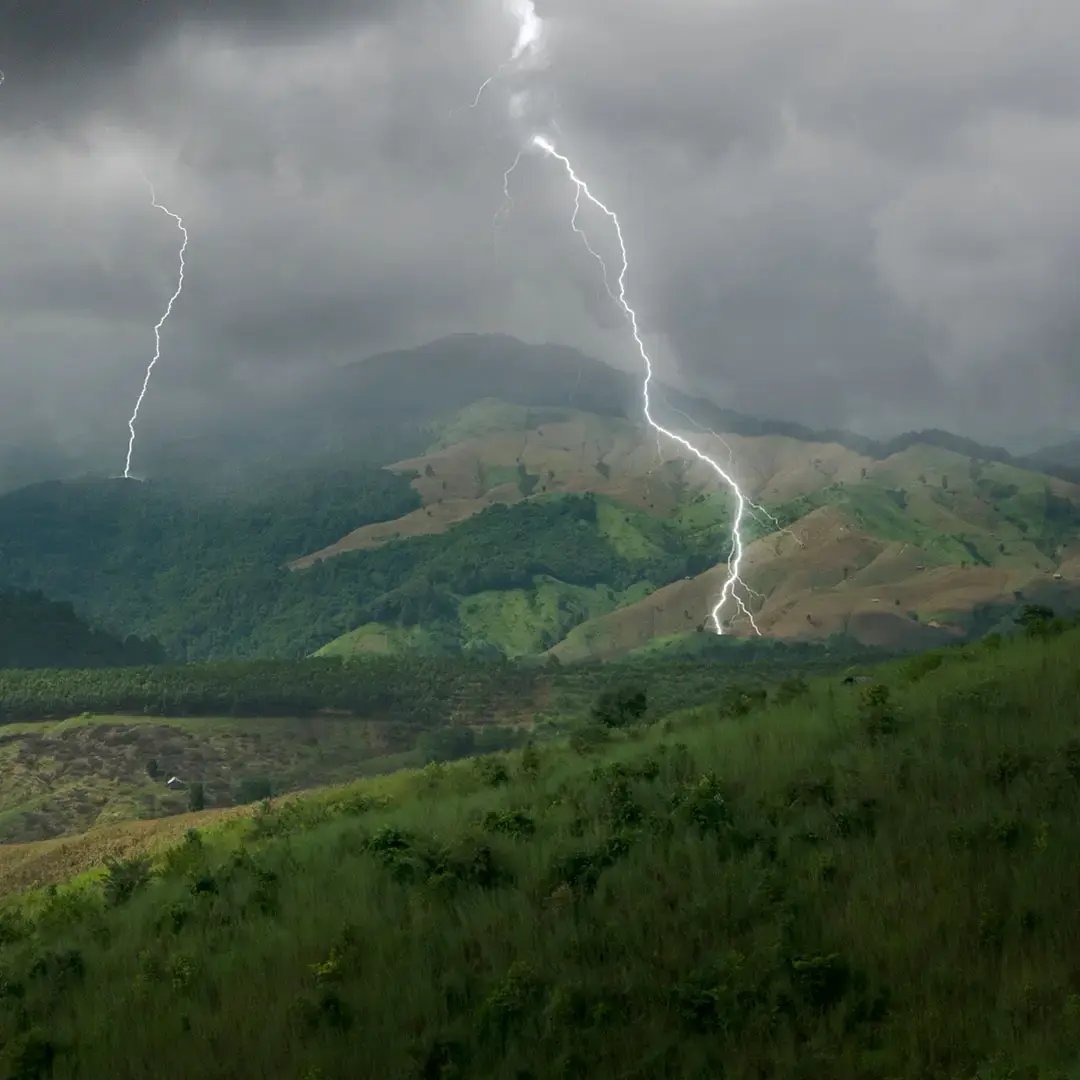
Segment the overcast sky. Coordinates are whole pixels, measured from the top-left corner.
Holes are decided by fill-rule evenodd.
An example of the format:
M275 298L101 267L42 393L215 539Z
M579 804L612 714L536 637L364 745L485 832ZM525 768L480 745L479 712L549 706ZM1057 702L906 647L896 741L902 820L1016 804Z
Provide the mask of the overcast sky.
M512 175L513 207L501 216L503 173L534 129L547 133L621 219L632 261L627 286L663 375L738 411L882 434L931 425L1000 441L1080 428L1080 212L1080 6L1073 0L873 0L536 0L544 22L543 53L494 82L471 110L477 87L510 54L518 29L498 0L0 0L0 443L27 440L36 432L74 441L114 437L122 463L126 420L153 347L152 328L175 284L179 233L151 204L141 170L190 229L187 284L167 329L142 423L213 400L222 386L244 386L256 401L319 368L460 331L496 331L577 346L626 368L637 360L595 264L567 227L574 194L557 162L529 152ZM602 220L585 217L600 250L612 253Z

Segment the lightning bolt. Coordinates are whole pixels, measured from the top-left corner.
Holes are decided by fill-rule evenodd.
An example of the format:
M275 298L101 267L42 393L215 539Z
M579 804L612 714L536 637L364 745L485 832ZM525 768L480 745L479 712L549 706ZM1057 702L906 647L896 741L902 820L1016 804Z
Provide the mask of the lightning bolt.
M571 221L572 230L583 240L586 247L605 267L605 280L607 284L606 264L591 245L577 221L582 197L603 213L612 223L618 240L621 259L617 293L609 290L627 318L645 370L642 395L644 417L656 433L676 443L714 471L730 489L735 499L736 509L731 533L732 543L727 563L727 574L720 596L711 611L710 618L717 634L723 635L725 625L720 616L730 602L745 616L756 634L760 635L760 631L742 594L753 595L740 576L744 547L741 529L749 504L735 479L719 464L685 438L659 424L651 414L650 386L653 378L653 365L640 333L637 314L626 297L626 278L629 268L629 258L620 222L616 214L592 193L586 182L578 176L570 160L558 151L548 139L535 134L531 144L562 164L576 190L575 211Z
M494 74L488 77L480 86L469 109L477 109L485 91L507 68L517 64L525 57L535 56L540 48L543 26L542 21L536 13L534 0L504 0L504 6L508 14L518 22L518 33L509 58L498 66Z
M801 548L805 546L802 540L793 532L789 528L781 526L779 520L764 507L751 501L748 497L746 504L751 513L761 525L765 525L767 521L775 531L789 535ZM729 469L734 468L734 451L725 438L710 427L707 432L721 443L727 452ZM684 418L691 424L701 430L702 425L692 417L684 411L674 406L667 399L667 407Z
M178 284L176 290L170 299L163 315L154 328L156 346L154 356L147 367L142 386L131 417L128 422L130 435L124 474L124 479L131 479L131 465L136 436L136 424L140 409L146 396L153 370L161 356L161 330L171 313L175 302L182 292L184 279L185 263L184 257L188 244L188 234L181 217L157 202L156 195L153 184L144 177L150 189L151 197L151 205L173 219L183 236L183 240L179 253L180 270Z
M485 91L495 80L505 67L505 63L496 70L496 73L486 79L480 86L471 105L468 107L474 111L478 106Z

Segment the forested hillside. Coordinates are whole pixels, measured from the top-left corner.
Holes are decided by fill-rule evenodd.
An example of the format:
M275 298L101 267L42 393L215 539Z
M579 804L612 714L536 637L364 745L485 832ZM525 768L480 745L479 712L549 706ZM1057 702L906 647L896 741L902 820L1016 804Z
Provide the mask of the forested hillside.
M157 636L172 659L254 655L301 655L332 636L335 623L321 638L317 622L265 625L266 617L286 603L277 594L291 580L285 562L339 535L359 521L377 521L407 512L418 504L407 478L382 470L357 468L283 474L266 487L209 494L173 484L100 481L40 484L0 497L0 563L9 582L22 588L45 589L70 601L104 627Z
M156 641L144 641L132 636L121 638L89 626L77 616L70 603L51 601L39 592L0 589L0 668L57 668L115 666L155 663L163 659L163 651Z
M340 486L315 485L292 498L287 493L246 504L187 495L156 485L119 482L43 485L0 498L0 552L11 580L31 588L46 583L110 626L123 625L157 636L174 659L259 656L301 656L362 624L383 623L402 628L422 625L435 633L436 651L458 651L476 636L480 650L501 651L479 629L473 636L457 612L460 598L525 589L533 593L546 581L556 582L551 638L528 651L542 651L581 619L572 608L586 604L586 611L609 610L626 590L644 591L705 567L712 559L680 531L636 514L641 541L636 551L624 552L604 531L609 515L591 496L569 496L507 507L497 504L444 535L403 540L302 571L289 571L285 562L336 538L358 522L396 517L419 502L406 477L383 471L364 471L341 479Z
M668 439L656 442L632 409L629 377L570 350L526 347L513 339L462 337L344 368L304 390L319 400L316 426L303 401L265 424L279 436L278 455L226 454L216 473L193 468L180 479L45 483L0 496L0 564L6 583L72 602L80 616L116 635L154 636L174 661L368 653L593 659L661 647L689 648L723 589L734 513L733 495L711 470ZM745 601L761 633L787 639L849 636L872 647L919 648L985 631L1030 601L1067 604L1080 595L1080 485L1015 464L1007 454L942 432L913 433L885 446L839 433L822 434L737 416L657 386L655 407L718 461L727 462L754 503L743 519ZM731 602L722 614L726 630L741 636L756 631ZM309 435L317 437L293 465L284 448ZM397 417L403 427L379 439Z

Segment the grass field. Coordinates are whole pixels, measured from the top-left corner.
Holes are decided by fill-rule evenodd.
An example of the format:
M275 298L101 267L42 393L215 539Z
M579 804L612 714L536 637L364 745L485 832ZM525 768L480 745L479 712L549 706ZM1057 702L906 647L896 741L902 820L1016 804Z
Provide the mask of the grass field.
M569 743L396 774L298 799L204 828L156 855L151 877L137 860L83 876L67 887L9 898L0 927L0 1066L13 1075L145 1077L168 1061L169 1075L251 1077L674 1077L984 1080L1069 1080L1080 1067L1080 884L1075 865L1080 843L1080 629L1050 636L949 649L889 664L853 687L836 678L774 684L767 702L736 690L645 727L581 728Z

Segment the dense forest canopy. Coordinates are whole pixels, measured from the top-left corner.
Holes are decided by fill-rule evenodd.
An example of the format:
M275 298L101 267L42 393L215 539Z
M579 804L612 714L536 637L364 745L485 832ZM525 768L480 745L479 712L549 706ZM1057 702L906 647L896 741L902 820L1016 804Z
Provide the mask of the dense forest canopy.
M87 625L77 614L69 602L51 601L40 593L0 588L0 668L65 668L111 666L157 663L165 657L157 641L145 641L133 636L122 638Z
M303 571L289 571L287 561L331 543L359 525L398 517L419 505L408 477L378 469L359 468L294 479L261 495L199 496L169 485L98 482L40 485L0 498L0 557L10 581L26 588L49 588L109 628L155 635L174 659L305 655L342 633L367 622L412 625L452 618L458 596L527 586L544 574L572 585L603 585L618 591L642 580L659 585L708 565L698 543L660 522L650 524L651 553L634 559L621 555L597 526L597 500L590 495L544 498L508 507L496 505L443 534L393 541L377 549L351 553Z

